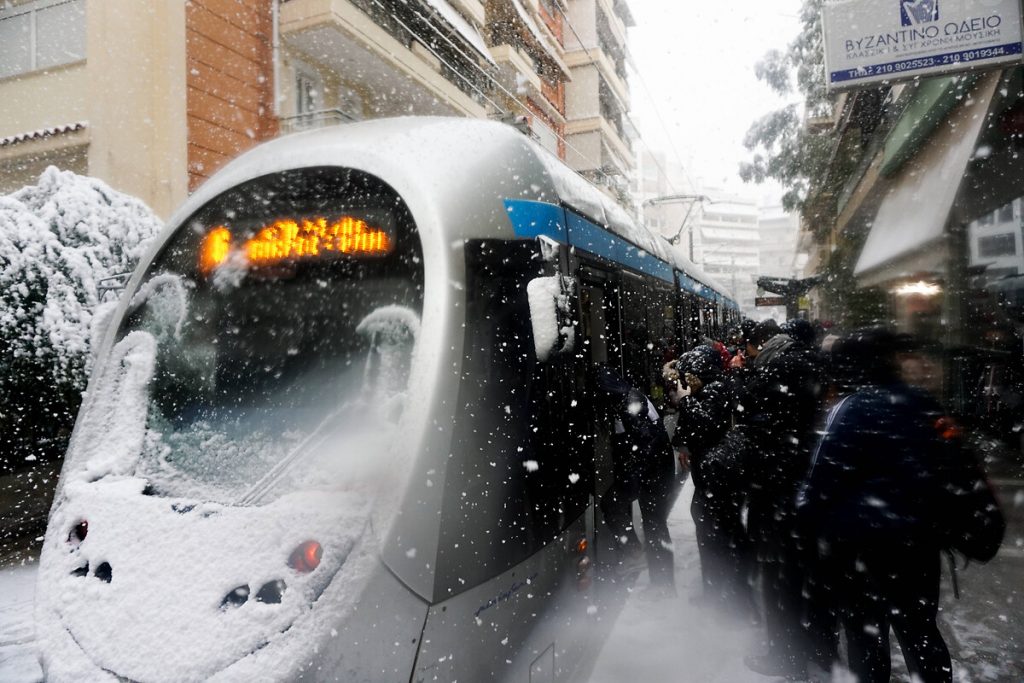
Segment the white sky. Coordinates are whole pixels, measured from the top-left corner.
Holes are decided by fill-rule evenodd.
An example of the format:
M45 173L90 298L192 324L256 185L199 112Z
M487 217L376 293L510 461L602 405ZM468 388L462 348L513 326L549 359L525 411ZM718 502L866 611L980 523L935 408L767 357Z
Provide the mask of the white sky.
M741 141L754 119L784 104L754 75L754 65L769 49L784 49L799 31L798 15L802 0L782 0L730 2L694 2L690 0L628 0L637 25L630 30L630 51L648 89L636 78L631 79L632 115L649 147L664 152L669 159L675 158L666 141L665 126L691 180L705 185L738 191L756 198L779 195L778 188L744 185L738 176L739 163L750 156ZM665 125L659 122L655 107Z

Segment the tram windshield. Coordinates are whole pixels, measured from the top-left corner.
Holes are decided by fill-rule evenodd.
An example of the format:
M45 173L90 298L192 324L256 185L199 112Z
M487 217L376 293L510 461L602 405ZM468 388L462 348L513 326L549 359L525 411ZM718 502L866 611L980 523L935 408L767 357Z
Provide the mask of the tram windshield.
M124 374L128 365L115 356L151 352L154 361L149 381L120 380L124 387L138 386L146 407L144 436L136 469L156 495L201 496L216 500L252 502L299 487L333 486L382 458L404 407L406 385L422 307L422 263L412 222L401 200L387 187L362 173L320 170L262 178L223 195L198 213L157 258L134 299L109 365Z

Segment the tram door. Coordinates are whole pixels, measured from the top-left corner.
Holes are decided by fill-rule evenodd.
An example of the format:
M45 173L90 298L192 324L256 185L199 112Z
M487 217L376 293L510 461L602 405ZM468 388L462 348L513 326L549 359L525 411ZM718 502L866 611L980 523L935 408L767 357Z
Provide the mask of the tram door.
M618 290L612 281L595 282L584 276L580 288L582 347L582 359L588 368L598 363L606 363L617 370L622 370L618 318ZM587 385L590 396L592 422L590 433L593 448L594 468L593 490L596 506L593 534L599 537L604 526L599 504L602 497L613 483L611 426L596 409L594 387ZM598 541L594 546L599 556L604 544Z

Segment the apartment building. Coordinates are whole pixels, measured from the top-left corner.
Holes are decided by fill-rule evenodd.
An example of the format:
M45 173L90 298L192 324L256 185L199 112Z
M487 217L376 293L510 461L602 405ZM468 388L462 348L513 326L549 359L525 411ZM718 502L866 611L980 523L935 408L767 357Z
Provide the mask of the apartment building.
M608 187L613 195L625 196L637 164L632 148L635 133L631 130L627 115L630 109L630 93L627 81L627 27L634 25L626 0L567 0L566 62L571 70L572 78L567 85L566 136L569 146L566 156L569 165L596 183Z
M698 220L693 230L694 250L694 259L706 273L718 281L732 292L743 313L749 317L756 317L758 312L755 306L756 288L756 279L760 272L760 211L755 200L717 191L706 191L711 200L704 204Z
M575 70L564 47L570 10L559 0L102 0L0 0L0 193L31 183L48 164L101 178L118 189L141 197L165 218L192 191L229 160L264 139L306 128L395 115L445 115L500 119L514 124L566 159L571 97L589 98L598 94L568 89ZM624 21L615 15L620 49L613 54L624 54Z

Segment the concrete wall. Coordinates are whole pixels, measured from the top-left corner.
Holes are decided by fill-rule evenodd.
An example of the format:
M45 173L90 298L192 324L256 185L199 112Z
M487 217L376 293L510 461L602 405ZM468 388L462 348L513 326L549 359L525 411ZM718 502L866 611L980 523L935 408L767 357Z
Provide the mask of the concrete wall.
M105 0L87 5L87 47L88 117L91 143L88 174L101 178L117 189L142 198L161 216L166 217L187 197L185 78L185 5L179 0L153 0L143 3L136 0Z
M566 120L577 120L601 116L599 93L600 78L597 67L592 64L572 69L572 80L566 83Z
M10 136L48 127L88 120L88 84L85 61L74 64L44 71L38 71L0 81L0 137Z

